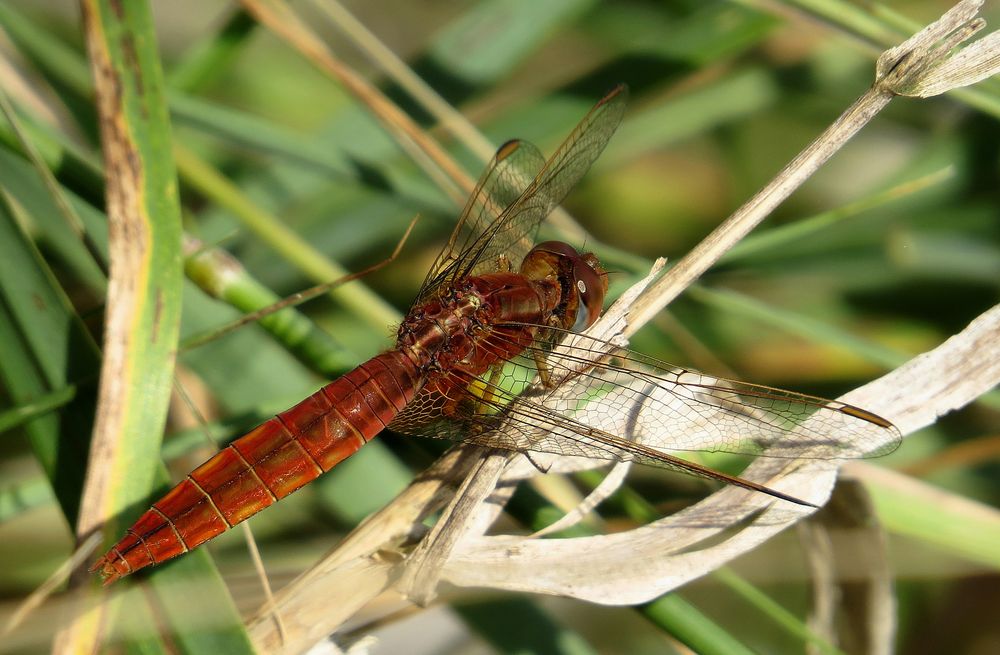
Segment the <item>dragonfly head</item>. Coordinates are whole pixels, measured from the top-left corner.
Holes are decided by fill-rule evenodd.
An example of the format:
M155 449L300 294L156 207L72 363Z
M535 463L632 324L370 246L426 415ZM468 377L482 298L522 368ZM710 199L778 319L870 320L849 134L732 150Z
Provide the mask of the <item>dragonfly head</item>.
M561 290L560 303L553 312L559 322L560 327L577 331L583 330L593 324L601 313L608 284L606 272L595 255L591 253L580 253L570 245L557 241L547 241L537 245L525 256L519 272L530 279L555 281Z

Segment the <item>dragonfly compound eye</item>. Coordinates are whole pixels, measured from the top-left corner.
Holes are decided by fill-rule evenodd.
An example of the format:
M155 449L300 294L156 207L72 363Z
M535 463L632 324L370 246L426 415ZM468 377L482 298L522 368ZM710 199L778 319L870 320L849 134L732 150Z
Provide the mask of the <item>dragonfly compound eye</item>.
M573 329L577 331L585 329L594 323L601 313L607 288L607 274L596 257L590 253L575 255L573 273L579 304L577 308L577 319Z

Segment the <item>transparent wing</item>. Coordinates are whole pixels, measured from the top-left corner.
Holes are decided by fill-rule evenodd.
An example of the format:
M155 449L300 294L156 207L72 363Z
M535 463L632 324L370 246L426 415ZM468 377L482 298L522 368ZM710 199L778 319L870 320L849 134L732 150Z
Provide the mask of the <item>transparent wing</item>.
M486 233L489 226L497 221L507 207L511 206L525 191L545 164L544 158L537 148L529 142L512 139L500 147L482 175L461 214L448 242L431 267L414 304L419 304L434 297L440 289L456 278L456 272L462 269L462 263L470 254L477 239ZM511 257L518 256L522 259L527 250L515 242L498 238L497 247L506 249Z
M627 88L619 86L597 103L581 121L548 161L544 161L537 148L524 141L510 141L499 149L469 200L448 243L433 265L418 295L416 305L434 297L441 288L454 281L472 275L499 270L502 257L515 268L531 248L540 222L560 203L598 157L621 122L627 98Z
M901 438L897 428L881 417L845 403L713 376L675 366L580 335L573 335L570 345L533 344L519 356L481 378L471 379L458 373L441 374L389 427L400 432L473 443L502 449L633 462L669 468L782 496L778 493L688 462L671 453L682 451L714 451L782 458L839 459L882 455L897 448ZM494 334L482 347L500 349L506 337ZM547 387L539 381L538 366L544 368L550 382Z

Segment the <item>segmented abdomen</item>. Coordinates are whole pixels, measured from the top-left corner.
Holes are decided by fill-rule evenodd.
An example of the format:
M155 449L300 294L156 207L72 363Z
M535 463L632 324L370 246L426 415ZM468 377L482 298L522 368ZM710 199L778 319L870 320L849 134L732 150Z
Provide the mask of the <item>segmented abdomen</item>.
M346 458L380 432L413 397L421 382L417 366L399 351L391 351L374 358L246 434L206 461L156 503L128 530L126 535L91 568L100 571L106 584L146 566L170 559L194 548L300 488Z

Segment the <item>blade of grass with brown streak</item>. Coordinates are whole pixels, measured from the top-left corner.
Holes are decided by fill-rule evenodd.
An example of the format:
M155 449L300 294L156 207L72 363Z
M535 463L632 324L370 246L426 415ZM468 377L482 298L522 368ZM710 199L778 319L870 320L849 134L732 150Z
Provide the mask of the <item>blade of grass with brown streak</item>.
M115 540L143 507L160 479L159 447L169 399L180 322L182 269L180 209L163 80L149 6L143 3L117 3L95 0L82 3L83 24L95 86L95 95L104 161L109 229L110 272L104 330L104 356L94 432L77 531L82 537L102 528L107 541ZM191 648L213 645L226 652L247 651L247 640L236 619L221 626L185 626L176 619L177 599L163 594L163 585L156 585L162 605L149 608L175 624L174 640ZM89 613L57 637L56 648L98 643L110 628L105 611ZM183 564L182 569L201 569L198 574L211 573L204 556ZM226 607L225 594L198 593L199 606L213 596ZM138 637L144 643L154 636Z

